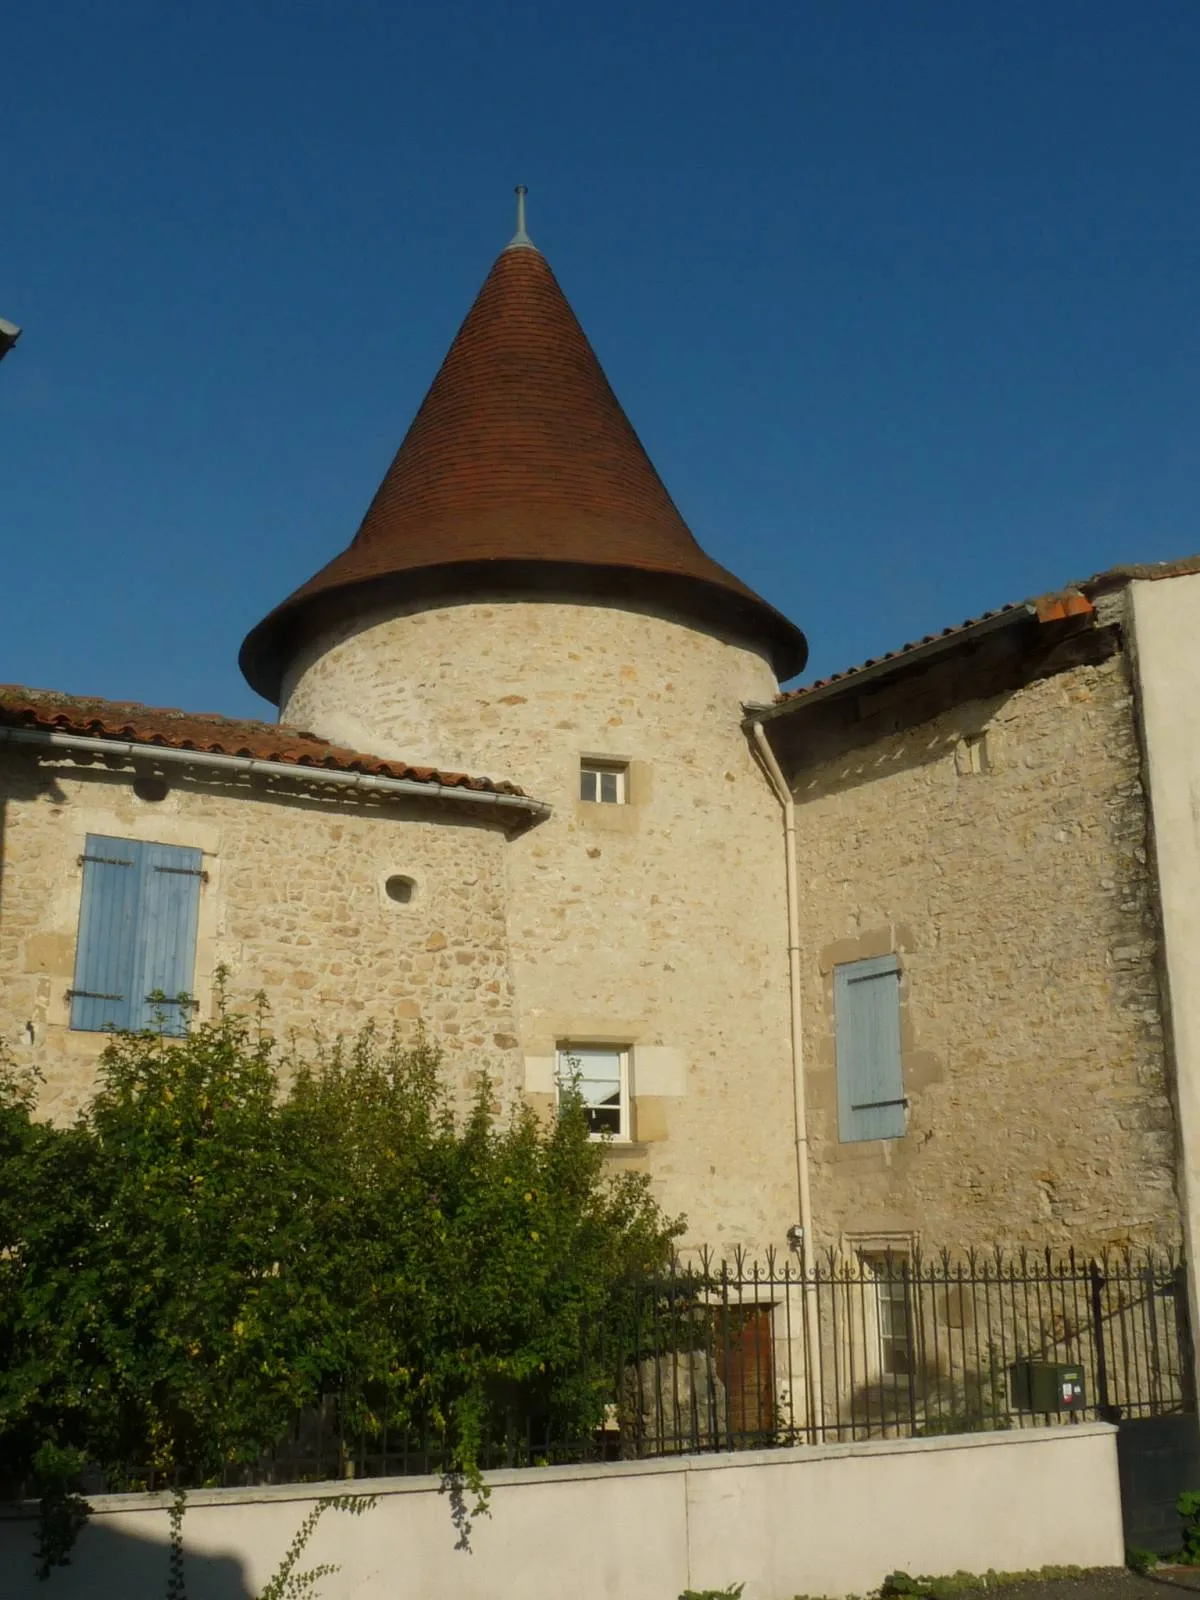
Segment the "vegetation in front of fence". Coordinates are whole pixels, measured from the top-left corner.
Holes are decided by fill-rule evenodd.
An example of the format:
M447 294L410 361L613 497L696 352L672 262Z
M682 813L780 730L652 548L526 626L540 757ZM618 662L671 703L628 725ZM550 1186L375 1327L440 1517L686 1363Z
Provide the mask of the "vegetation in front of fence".
M1162 1566L1200 1566L1200 1492L1184 1491L1176 1499L1176 1509L1182 1521L1182 1544L1179 1550L1161 1556L1150 1550L1135 1546L1126 1548L1126 1564L1132 1571L1143 1574Z
M1160 1557L1154 1552L1146 1548L1135 1546L1128 1546L1125 1551L1125 1564L1135 1574L1144 1575L1152 1571L1160 1565Z
M10 1071L0 1087L0 1452L9 1492L44 1492L50 1522L43 1553L60 1560L78 1522L77 1476L86 1464L114 1489L270 1479L264 1463L302 1414L315 1415L335 1396L339 1439L369 1438L384 1426L437 1436L440 1468L478 1486L482 1444L510 1414L536 1415L562 1435L586 1435L603 1421L609 1385L581 1364L581 1347L620 1283L659 1271L678 1232L637 1176L609 1177L577 1103L544 1128L527 1108L499 1116L485 1078L461 1121L452 1116L437 1049L363 1034L351 1048L315 1046L304 1061L279 1050L264 1022L225 1010L184 1038L116 1034L101 1058L99 1091L70 1128L37 1119L27 1090Z
M982 1574L960 1571L942 1576L924 1575L912 1576L900 1569L886 1576L876 1593L880 1600L957 1600L960 1596L1035 1583L1082 1579L1088 1575L1088 1569L1073 1565L1049 1565L1038 1569L1008 1572L991 1569Z
M1181 1564L1200 1565L1200 1492L1186 1491L1179 1495L1176 1504L1176 1508L1183 1522L1183 1541L1180 1553L1177 1558Z
M1135 1572L1142 1574L1150 1572L1161 1566L1200 1566L1200 1492L1184 1491L1176 1499L1176 1509L1182 1521L1182 1542L1180 1550L1161 1556L1150 1550L1135 1546L1126 1548L1126 1565Z
M324 1515L330 1510L360 1516L377 1505L378 1496L344 1494L320 1497L303 1519L272 1576L254 1600L315 1600L321 1580L340 1571L340 1564L326 1562L307 1569L297 1570L301 1558ZM173 1494L169 1512L168 1561L165 1600L187 1600L184 1555L184 1520L187 1507L187 1491L178 1487Z
M102 1057L100 1089L72 1127L58 1129L35 1117L27 1084L0 1072L0 1452L10 1491L42 1495L42 1565L63 1560L86 1509L79 1475L85 1466L112 1489L443 1472L458 1490L450 1502L461 1533L471 1514L462 1495L490 1467L973 1431L1194 1408L1183 1262L1168 1253L1130 1252L1100 1259L1032 1252L850 1253L727 1259L670 1253L682 1226L661 1214L641 1177L605 1178L603 1154L572 1097L549 1128L524 1109L498 1117L486 1079L456 1124L436 1049L363 1035L351 1049L315 1047L307 1062L279 1049L258 1018L222 1013L184 1038L117 1034Z
M1038 1569L1008 1572L991 1570L981 1574L962 1571L940 1576L922 1575L913 1577L899 1569L885 1577L878 1588L865 1596L845 1596L842 1600L957 1600L968 1595L1036 1583L1083 1579L1089 1576L1089 1569L1071 1565L1050 1565ZM739 1600L745 1587L744 1583L736 1583L720 1589L684 1590L678 1600ZM798 1595L793 1600L827 1600L827 1598Z

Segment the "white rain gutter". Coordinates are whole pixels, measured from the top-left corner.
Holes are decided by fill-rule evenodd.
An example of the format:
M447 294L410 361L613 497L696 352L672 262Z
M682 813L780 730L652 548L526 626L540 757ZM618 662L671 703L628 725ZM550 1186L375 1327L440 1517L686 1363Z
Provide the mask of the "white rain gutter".
M418 780L336 770L271 760L116 740L38 729L0 727L0 744L13 743L105 756L119 756L128 761L146 761L263 776L344 789L486 806L520 814L530 823L544 819L552 811L548 803L530 798Z
M786 868L787 927L791 1024L791 1043L797 1194L802 1235L799 1254L802 1275L807 1351L805 1366L809 1419L814 1441L822 1437L817 1431L822 1419L823 1401L821 1392L819 1327L816 1300L809 1278L816 1263L811 1196L802 1028L802 1006L795 810L794 799L759 720L750 723L755 748L783 813Z

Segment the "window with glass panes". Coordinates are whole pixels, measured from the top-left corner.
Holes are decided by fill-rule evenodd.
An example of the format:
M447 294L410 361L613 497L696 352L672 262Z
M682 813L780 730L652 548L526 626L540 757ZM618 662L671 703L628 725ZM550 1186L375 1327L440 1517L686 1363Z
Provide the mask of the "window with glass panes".
M884 1375L903 1376L912 1372L911 1351L911 1328L910 1263L907 1256L890 1254L863 1254L863 1263L875 1274L879 1330L881 1368Z
M580 800L591 803L628 804L628 793L627 768L622 764L583 760L580 769Z
M558 1074L559 1092L574 1084L581 1096L590 1132L593 1137L611 1136L618 1139L627 1139L629 1135L628 1096L628 1051L610 1046L588 1046L562 1045L558 1052Z

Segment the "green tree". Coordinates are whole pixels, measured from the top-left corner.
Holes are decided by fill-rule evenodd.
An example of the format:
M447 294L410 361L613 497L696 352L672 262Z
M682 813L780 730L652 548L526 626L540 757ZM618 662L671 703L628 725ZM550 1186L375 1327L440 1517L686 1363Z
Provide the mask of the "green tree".
M681 1225L664 1217L639 1176L610 1177L573 1096L547 1127L525 1106L500 1115L493 1085L481 1074L470 1107L456 1119L437 1048L364 1033L348 1048L315 1046L307 1060L279 1049L258 1016L221 1011L186 1037L116 1034L103 1053L97 1094L69 1129L39 1121L10 1073L0 1094L0 1456L29 1488L49 1447L61 1481L65 1463L94 1462L114 1488L176 1477L197 1484L256 1467L306 1409L335 1401L347 1436L371 1436L386 1415L390 1429L433 1433L446 1471L478 1487L483 1444L512 1420L535 1417L560 1436L583 1436L601 1421L612 1377L580 1357L625 1286L650 1278L663 1265Z

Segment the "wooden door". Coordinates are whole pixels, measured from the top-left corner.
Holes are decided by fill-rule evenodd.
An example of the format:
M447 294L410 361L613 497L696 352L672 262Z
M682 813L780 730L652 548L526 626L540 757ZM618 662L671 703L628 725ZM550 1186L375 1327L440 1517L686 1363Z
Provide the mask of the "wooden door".
M728 1433L735 1447L752 1448L764 1443L775 1433L772 1315L772 1306L754 1304L718 1308L716 1315L716 1360L718 1374L725 1388Z

